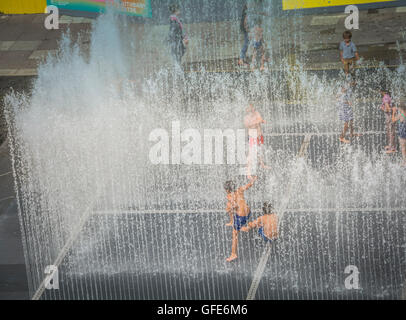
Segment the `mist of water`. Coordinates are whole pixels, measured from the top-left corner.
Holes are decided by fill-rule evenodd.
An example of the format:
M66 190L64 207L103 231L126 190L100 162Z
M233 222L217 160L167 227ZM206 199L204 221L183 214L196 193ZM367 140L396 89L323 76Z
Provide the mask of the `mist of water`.
M241 175L242 165L153 165L148 157L151 148L150 133L157 128L165 129L171 134L172 121L179 121L182 129L242 129L246 106L250 100L268 122L263 128L266 139L266 162L272 168L260 171L258 183L246 194L255 216L259 215L262 202L271 200L280 216L282 241L278 248L277 260L269 262L274 270L268 289L258 290L261 298L334 298L340 287L331 276L354 250L348 243L357 243L359 228L374 228L377 218L396 229L382 231L382 238L363 237L368 246L385 238L391 255L385 261L394 262L398 271L392 271L401 281L404 270L404 228L400 222L405 212L406 171L400 165L400 156L389 157L383 154L383 120L375 87L386 81L395 100L406 86L404 69L390 70L383 67L372 73L358 69L354 111L357 130L367 134L351 146L344 147L337 143L342 124L338 121L336 98L344 77L306 71L299 55L292 56L301 41L300 28L301 18L297 16L295 24L275 25L274 30L284 31L272 42L279 45L272 52L276 57L270 71L235 74L204 71L179 73L166 65L167 54L160 52L161 58L148 60L149 50L143 44L153 40L154 32L145 31L141 42L122 31L132 27L130 22L111 12L98 18L92 25L90 51L86 53L66 35L61 42L59 54L41 65L31 95L11 93L6 97L10 141L31 295L35 293L44 278L44 268L62 258L61 267L67 274L60 292L46 292L45 297L50 299L143 298L245 298L252 272L264 246L260 241L249 242L247 234L240 237L249 244L239 250L243 266L239 269L223 261L230 249L230 231L223 226L226 222L224 182L232 177L240 184L246 183L246 177ZM231 279L236 272L243 277L224 292L217 291L216 275L224 274ZM357 211L380 212L375 221L369 216L359 223L348 216ZM307 153L297 156L306 134L311 138ZM388 296L397 296L398 287L388 285ZM311 281L319 275L327 283L325 287ZM199 52L187 53L204 55L203 41ZM274 25L270 17L265 19L265 25ZM384 256L384 244L376 251ZM302 237L308 237L309 243L298 242ZM297 276L302 270L309 277ZM239 49L239 41L231 43ZM237 38L238 29L231 33Z

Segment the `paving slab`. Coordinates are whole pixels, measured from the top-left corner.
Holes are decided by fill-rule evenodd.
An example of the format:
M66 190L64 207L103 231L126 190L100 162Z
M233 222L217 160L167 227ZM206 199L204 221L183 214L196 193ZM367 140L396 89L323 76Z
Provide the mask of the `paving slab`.
M5 51L9 50L12 47L15 42L16 41L0 41L0 51Z
M40 45L41 41L40 40L37 40L33 41L15 41L13 45L8 49L11 51L30 51L34 50Z

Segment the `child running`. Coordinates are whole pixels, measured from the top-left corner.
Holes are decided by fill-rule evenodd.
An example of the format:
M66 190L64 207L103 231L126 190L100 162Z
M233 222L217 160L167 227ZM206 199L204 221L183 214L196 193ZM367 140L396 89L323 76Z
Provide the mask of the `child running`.
M276 214L270 202L265 202L263 205L263 215L258 218L252 222L248 223L248 225L240 229L245 232L247 232L253 228L258 228L258 232L262 239L267 242L270 242L278 238L278 219Z
M406 99L402 99L399 104L398 108L394 107L393 109L392 118L392 122L394 122L398 121L398 132L399 142L401 149L403 160L403 166L406 166ZM397 111L397 116L396 114Z
M381 89L380 92L382 96L382 100L381 109L384 113L385 117L385 122L386 132L388 144L385 148L386 153L393 153L397 151L396 149L395 142L395 124L392 120L392 102L388 90L384 89Z
M346 134L349 127L350 131L350 138L360 135L354 133L353 120L353 112L351 98L352 93L352 89L350 85L346 85L342 87L342 88L338 98L339 104L338 108L339 110L339 119L344 122L344 127L342 132L339 138L340 142L345 143L350 143L350 141L346 139Z
M233 225L232 242L232 251L230 256L225 260L229 262L236 259L237 257L238 233L243 226L247 223L250 217L251 213L250 209L248 206L244 197L244 192L252 186L257 177L255 175L248 184L237 189L233 181L225 181L224 187L227 193L227 203L226 210L230 217L230 222L225 225L229 226Z

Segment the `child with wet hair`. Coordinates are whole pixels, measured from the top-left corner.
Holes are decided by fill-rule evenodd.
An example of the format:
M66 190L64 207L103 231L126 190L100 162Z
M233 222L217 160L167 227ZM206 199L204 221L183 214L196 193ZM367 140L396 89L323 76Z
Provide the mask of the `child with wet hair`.
M392 122L394 122L398 121L398 137L403 159L403 166L406 166L406 99L404 96L400 101L397 108L396 107L392 108Z
M225 182L224 187L227 194L227 201L226 210L230 217L230 222L225 226L233 226L232 241L232 252L230 256L225 260L229 262L237 258L238 233L241 229L248 221L251 215L251 211L246 202L244 196L244 192L252 186L257 177L255 175L249 183L241 187L236 188L234 181L230 180Z
M269 202L264 202L263 207L263 215L253 221L248 223L248 225L241 228L242 231L247 232L254 228L258 228L258 233L264 241L269 242L278 239L278 218L271 203Z

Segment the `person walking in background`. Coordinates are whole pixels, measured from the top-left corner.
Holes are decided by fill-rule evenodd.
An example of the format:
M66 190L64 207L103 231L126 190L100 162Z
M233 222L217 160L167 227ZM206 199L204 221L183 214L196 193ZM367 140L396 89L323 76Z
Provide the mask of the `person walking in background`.
M244 41L243 46L240 53L240 59L239 57L238 65L243 66L248 66L248 64L246 61L246 54L248 49L249 43L249 27L247 17L247 4L245 4L243 8L240 24L240 30L244 36Z
M186 51L186 48L188 44L188 37L184 29L184 27L180 18L180 14L181 14L179 6L176 4L172 4L169 8L171 14L170 17L170 24L169 35L168 39L171 52L173 58L177 66L181 67L181 62L182 58Z
M345 73L346 75L350 73L350 67L352 67L355 62L359 60L359 55L357 49L355 45L352 41L352 33L348 30L343 33L343 40L340 44L339 48L340 52L340 58L343 64Z
M395 142L395 124L392 120L392 101L390 96L388 90L384 89L381 89L380 92L382 96L382 100L381 109L384 113L385 117L385 123L387 139L388 144L385 148L386 153L393 153L397 151L396 149Z

